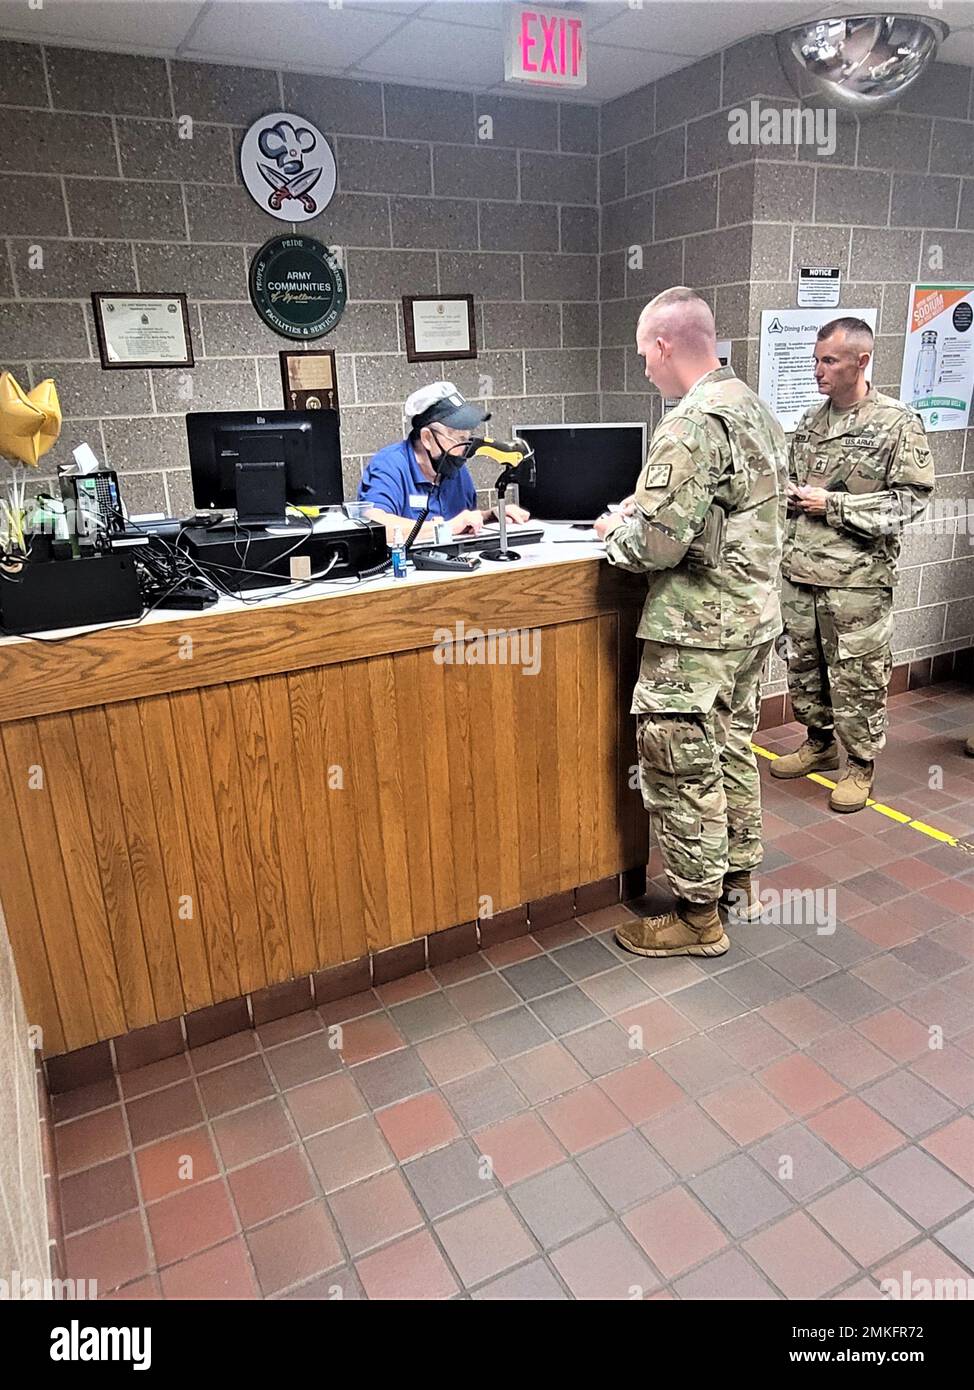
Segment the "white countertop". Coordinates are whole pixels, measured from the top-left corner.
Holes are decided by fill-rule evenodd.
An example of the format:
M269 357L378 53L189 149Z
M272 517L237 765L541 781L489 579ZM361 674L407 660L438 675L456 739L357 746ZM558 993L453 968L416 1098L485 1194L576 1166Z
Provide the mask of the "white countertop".
M37 639L60 639L95 631L134 629L160 623L189 620L238 611L243 608L260 609L304 602L316 602L358 592L369 592L401 587L441 583L472 582L487 575L582 560L599 560L605 556L603 544L590 540L571 540L572 530L567 527L538 523L545 530L545 539L533 545L518 548L522 560L513 562L495 562L484 560L479 568L468 574L410 569L406 579L394 579L388 574L364 581L350 579L326 580L304 585L300 582L245 591L244 601L223 594L214 605L200 610L155 609L139 620L132 619L110 624L98 624L21 636L0 636L0 645L27 642ZM497 537L494 533L485 538L485 546Z

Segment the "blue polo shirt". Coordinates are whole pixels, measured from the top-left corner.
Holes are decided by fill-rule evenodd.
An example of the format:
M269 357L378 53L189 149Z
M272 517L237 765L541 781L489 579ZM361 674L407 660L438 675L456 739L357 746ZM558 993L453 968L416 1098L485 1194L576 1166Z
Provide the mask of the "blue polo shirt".
M358 490L358 499L368 502L390 514L415 519L421 515L433 485L424 477L408 438L386 446L373 455L366 466ZM476 487L465 463L457 474L441 483L430 514L450 519L462 511L476 507Z

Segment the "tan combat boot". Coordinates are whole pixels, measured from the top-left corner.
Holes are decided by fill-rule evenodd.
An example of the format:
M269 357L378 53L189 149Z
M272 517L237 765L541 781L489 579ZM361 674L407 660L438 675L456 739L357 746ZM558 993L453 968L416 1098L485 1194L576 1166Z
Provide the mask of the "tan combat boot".
M728 915L742 921L755 921L761 919L763 908L753 884L750 872L746 871L732 871L726 874L723 881L723 890L719 904L727 909Z
M839 756L838 747L834 739L825 745L808 738L800 746L795 752L776 758L770 765L770 772L773 777L783 779L790 779L804 776L811 772L835 770L839 767Z
M856 812L866 807L872 788L874 776L874 764L858 765L850 761L844 774L835 787L829 798L829 807L837 812L846 813Z
M974 757L974 730L967 738L964 751L969 756Z
M657 916L630 921L616 929L615 938L622 947L636 954L649 957L661 957L681 955L716 956L726 952L730 944L718 916L716 901L700 905L680 898L676 910Z

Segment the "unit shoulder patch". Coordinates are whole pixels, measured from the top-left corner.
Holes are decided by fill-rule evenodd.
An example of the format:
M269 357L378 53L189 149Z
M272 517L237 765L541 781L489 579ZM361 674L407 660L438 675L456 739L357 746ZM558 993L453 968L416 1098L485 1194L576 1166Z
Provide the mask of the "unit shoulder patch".
M914 461L918 467L923 468L930 465L932 457L929 449L921 446L914 446L913 451Z
M665 487L669 482L673 466L669 463L647 463L643 473L642 484L645 489Z

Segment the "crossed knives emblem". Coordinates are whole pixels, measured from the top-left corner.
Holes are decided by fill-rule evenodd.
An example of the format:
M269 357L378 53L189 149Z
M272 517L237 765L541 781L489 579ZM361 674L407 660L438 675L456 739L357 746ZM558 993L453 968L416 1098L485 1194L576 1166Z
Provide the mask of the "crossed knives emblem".
M268 201L270 209L277 211L281 209L285 201L292 199L300 201L305 211L310 214L317 210L317 204L310 195L310 191L318 181L322 172L321 168L304 171L290 179L286 179L280 172L268 165L258 163L258 168L263 177L273 190Z

